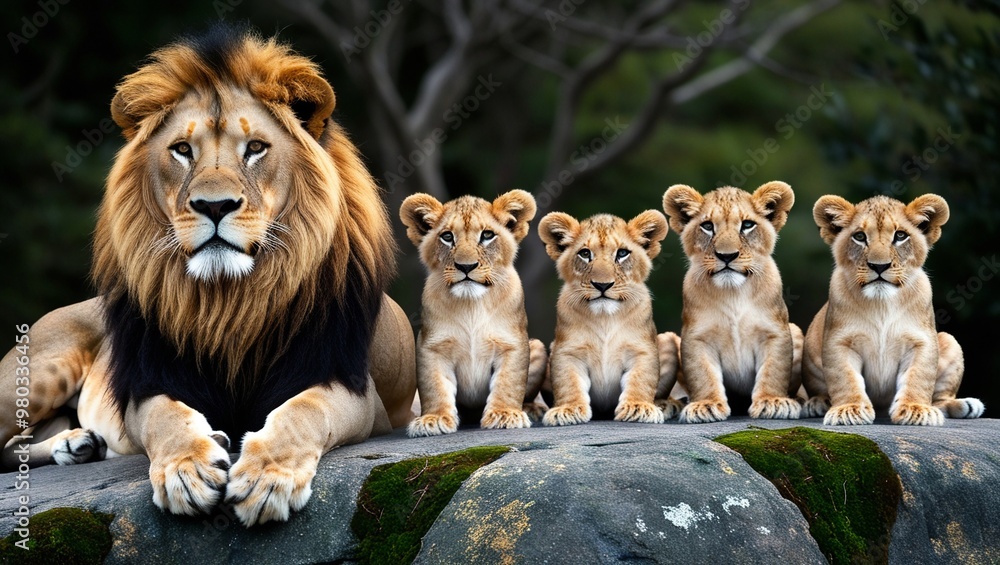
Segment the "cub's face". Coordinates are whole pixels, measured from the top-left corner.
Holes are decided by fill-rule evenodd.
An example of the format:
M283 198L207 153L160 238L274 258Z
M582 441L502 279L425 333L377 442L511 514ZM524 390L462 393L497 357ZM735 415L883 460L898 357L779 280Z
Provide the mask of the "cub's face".
M644 284L651 270L651 260L660 252L660 243L668 231L666 220L660 212L649 210L626 223L622 218L604 214L595 216L581 222L566 214L556 212L546 215L539 224L539 233L548 253L555 261L560 278L564 281L563 298L572 308L587 309L594 314L614 314L625 304L649 293Z
M207 281L225 277L238 278L251 272L259 255L284 245L277 234L288 229L276 220L288 200L291 183L287 164L295 141L258 100L246 93L234 89L227 97L193 92L184 97L146 145L151 174L151 194L167 225L166 235L154 244L156 252L181 251L186 258L188 275Z
M671 186L664 195L663 205L672 229L679 234L692 271L719 287L735 288L740 286L756 273L760 272L765 261L769 261L774 248L778 232L786 222L788 213L794 202L794 194L788 185L778 180L761 186L752 194L734 187L719 188L703 196L691 187L680 185Z
M863 201L855 206L842 198L830 195L821 197L814 206L813 214L824 240L832 246L837 274L842 277L848 288L855 289L865 298L880 299L892 297L921 271L930 246L939 239L942 225L948 221L949 209L944 199L936 195L928 194L919 197L908 205L886 196L877 196Z
M491 203L473 196L463 196L443 204L428 194L416 194L407 198L401 206L400 217L407 229L407 235L419 250L421 259L431 274L430 284L443 284L452 296L463 299L478 299L483 297L512 270L519 243L528 232L528 225L537 210L534 198L524 190L514 190L500 196Z

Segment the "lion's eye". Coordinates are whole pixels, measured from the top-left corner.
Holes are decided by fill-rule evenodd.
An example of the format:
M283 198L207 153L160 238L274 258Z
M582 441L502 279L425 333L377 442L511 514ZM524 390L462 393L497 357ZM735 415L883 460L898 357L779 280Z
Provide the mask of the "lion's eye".
M616 259L619 263L620 262L629 256L631 252L627 249L619 249L616 254Z
M582 259L589 262L592 258L592 254L590 250L585 248L583 249L582 249L578 252L578 256Z
M190 160L193 155L193 150L189 143L185 142L179 142L169 147L169 149L175 157L184 160Z
M860 243L862 243L866 242L867 238L866 234L863 232L858 231L860 232L857 232L852 236L854 240Z
M440 240L446 244L450 244L454 242L454 237L453 232L447 231L440 234Z
M244 158L247 162L247 166L250 166L266 153L269 146L269 144L259 140L251 140L247 145L245 151Z
M493 231L487 230L483 230L485 231L481 232L480 241L481 243L485 243L494 239L496 235Z
M751 230L757 225L755 221L749 220L744 220L741 225L741 231L745 232L749 232Z
M897 230L894 235L894 243L901 243L905 241L909 238L909 234L902 230Z
M711 221L707 221L700 224L701 229L710 234L714 232L714 225Z

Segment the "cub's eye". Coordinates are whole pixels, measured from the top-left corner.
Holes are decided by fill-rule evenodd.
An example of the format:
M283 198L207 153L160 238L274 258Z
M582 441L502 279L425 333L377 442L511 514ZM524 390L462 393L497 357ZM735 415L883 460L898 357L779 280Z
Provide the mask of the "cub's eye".
M178 156L184 159L188 159L192 158L193 153L192 148L187 142L179 142L169 147L169 150L176 156Z
M707 221L700 224L701 229L708 233L712 233L714 230L714 225L711 221Z
M867 238L865 233L861 231L857 232L852 236L854 240L860 243L862 243L866 242Z
M744 220L741 225L741 231L747 232L754 228L757 225L756 222L749 220Z
M447 231L440 234L440 240L448 244L454 243L454 237L453 232Z
M269 144L259 140L251 140L247 145L245 150L244 159L250 162L251 160L255 161L254 157L258 158L264 154L269 146Z
M590 250L585 248L583 249L582 249L578 252L578 256L582 259L589 262L592 258L592 254Z
M481 234L480 239L480 243L484 243L491 240L495 238L496 234L492 231L488 230L484 230Z
M629 256L631 252L629 250L625 249L619 249L616 254L616 259L619 263L620 262Z
M905 241L909 238L909 234L906 232L901 230L897 230L894 235L894 243L900 243Z

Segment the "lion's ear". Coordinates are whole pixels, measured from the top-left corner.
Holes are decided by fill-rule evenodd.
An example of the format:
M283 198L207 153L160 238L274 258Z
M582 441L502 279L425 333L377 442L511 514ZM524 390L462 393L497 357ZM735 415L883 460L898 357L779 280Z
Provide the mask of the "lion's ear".
M832 195L824 195L816 202L813 209L814 220L819 227L821 236L826 243L831 245L839 233L849 225L854 214L855 208L850 202L838 196Z
M137 127L140 117L134 115L128 111L126 97L122 89L119 88L112 100L111 107L111 114L114 121L121 129L126 140L131 140L137 131Z
M414 245L419 247L424 236L432 229L440 218L444 206L435 198L427 194L417 193L406 198L403 202L400 209L400 219L407 228L407 235Z
M699 211L704 201L702 196L692 187L685 185L672 185L665 193L663 197L663 207L669 221L669 227L680 235L684 228Z
M492 202L492 213L514 236L519 243L528 234L530 221L534 218L537 209L534 197L526 191L515 189L499 196Z
M654 210L648 210L641 213L627 223L628 230L633 240L646 250L647 254L651 259L656 257L660 251L660 242L665 238L668 231L667 221L663 214Z
M772 181L758 187L752 195L752 202L758 213L767 218L774 227L776 231L781 229L786 223L788 214L794 203L794 193L788 184L780 181Z
M932 245L941 237L941 228L948 220L950 216L949 206L943 198L934 194L925 194L914 199L906 208L906 214L909 220L925 234L928 244Z
M546 251L552 259L557 260L570 244L571 245L578 234L580 226L579 222L573 217L561 212L552 212L543 217L538 226L539 236L546 246Z
M309 134L318 140L325 129L327 120L331 115L335 106L335 97L332 87L319 73L317 68L312 63L307 64L295 65L280 71L276 81L284 91L278 100L289 107Z

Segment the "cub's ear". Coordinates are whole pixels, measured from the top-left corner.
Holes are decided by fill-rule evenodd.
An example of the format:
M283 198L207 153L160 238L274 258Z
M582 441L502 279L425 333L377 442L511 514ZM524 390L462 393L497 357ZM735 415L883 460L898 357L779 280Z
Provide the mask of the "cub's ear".
M428 194L416 193L406 198L403 202L400 209L400 219L407 228L407 235L414 245L419 247L423 238L435 225L440 218L444 206L436 199Z
M553 260L557 260L578 235L580 226L579 222L573 217L561 212L552 212L543 217L538 226L539 236L546 246L546 251Z
M529 222L534 218L536 211L536 203L534 197L526 191L515 189L499 196L492 203L492 213L514 236L518 243L529 233Z
M772 181L758 187L752 195L752 202L758 213L767 218L777 231L783 227L787 220L788 214L794 203L794 194L789 184L779 181Z
M849 225L854 214L855 208L850 202L838 196L832 195L824 195L816 202L813 209L814 220L819 227L821 236L827 244L831 245L839 233Z
M695 189L685 185L672 185L665 193L663 197L663 208L669 221L669 227L680 235L684 228L699 211L704 201L702 196Z
M948 220L950 216L949 206L943 198L934 194L925 194L914 199L906 208L906 214L909 220L923 232L929 244L933 245L941 236L941 228Z
M641 213L627 223L627 227L630 235L635 242L645 249L647 254L651 259L656 257L659 253L661 248L660 242L665 238L668 232L668 226L667 221L663 214L654 210L648 210Z

